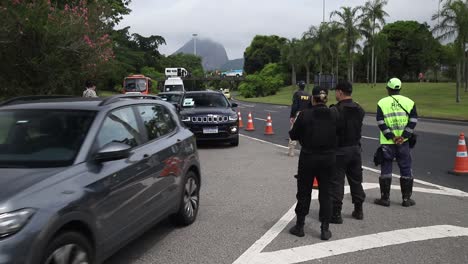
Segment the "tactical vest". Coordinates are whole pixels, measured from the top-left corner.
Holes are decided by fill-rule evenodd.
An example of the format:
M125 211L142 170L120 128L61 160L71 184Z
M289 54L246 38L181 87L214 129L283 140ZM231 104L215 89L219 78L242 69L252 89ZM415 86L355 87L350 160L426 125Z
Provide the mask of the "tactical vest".
M392 96L400 103L398 104L395 100L389 96L382 99L378 102L378 105L381 109L383 113L385 123L395 136L402 136L403 132L409 121L409 117L405 111L411 112L414 106L414 102L410 99L406 97L399 95ZM380 133L380 144L394 144L393 139L387 139L382 131ZM405 110L402 109L399 104L400 104Z

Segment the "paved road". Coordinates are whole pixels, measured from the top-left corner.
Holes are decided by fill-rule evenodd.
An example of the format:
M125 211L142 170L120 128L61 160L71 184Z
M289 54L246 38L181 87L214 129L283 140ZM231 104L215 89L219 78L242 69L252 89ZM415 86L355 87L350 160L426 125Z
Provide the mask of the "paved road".
M349 195L345 197L344 216L345 224L331 227L333 238L328 242L322 242L319 238L318 208L315 191L310 214L306 221L306 237L299 239L288 234L287 229L293 224L296 183L292 175L296 172L297 158L287 157L283 147L242 136L238 148L219 146L199 148L203 174L199 218L193 225L185 228L175 228L167 222L161 223L110 258L105 264L150 264L161 263L240 264L339 263L414 263L418 264L437 263L468 264L468 218L467 212L468 193L417 181L413 195L418 205L409 209L401 207L397 179L392 188L392 204L390 208L377 207L370 202L365 203L365 221L351 220L351 204ZM365 187L369 201L379 196L376 173L365 169Z
M419 136L417 146L413 152L414 165L413 168L416 178L425 180L445 186L468 191L468 177L464 177L449 175L447 172L454 167L454 163L459 133L463 132L468 136L468 122L432 121L434 120L421 119L418 124L416 131ZM256 103L237 102L245 124L246 124L248 111L253 113L256 131L252 132L243 131L242 133L282 145L287 146L288 133L290 126L289 122L290 108L286 106L273 105ZM363 164L368 167L375 168L373 164L373 155L378 145L379 130L376 125L375 116L369 114L365 119L363 130L364 139L362 140L363 150ZM264 136L265 119L268 113L271 113L273 121L273 127L276 134L272 136ZM394 169L394 173L399 173L396 163Z

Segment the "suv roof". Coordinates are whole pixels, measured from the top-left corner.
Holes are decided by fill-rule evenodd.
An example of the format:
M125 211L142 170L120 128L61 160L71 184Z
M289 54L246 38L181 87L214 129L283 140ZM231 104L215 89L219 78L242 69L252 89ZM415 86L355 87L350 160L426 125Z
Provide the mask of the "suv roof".
M196 94L207 93L216 94L220 94L220 91L208 90L205 90L201 91L188 91L184 93L187 94Z
M131 94L124 94L120 95L116 95L109 97L102 97L88 98L68 96L26 96L13 98L2 102L0 102L0 109L59 109L82 110L86 110L97 111L108 107L117 103L124 104L129 104L129 99L158 100L163 103L165 102L159 97L155 95ZM141 101L136 101L133 103L141 103Z

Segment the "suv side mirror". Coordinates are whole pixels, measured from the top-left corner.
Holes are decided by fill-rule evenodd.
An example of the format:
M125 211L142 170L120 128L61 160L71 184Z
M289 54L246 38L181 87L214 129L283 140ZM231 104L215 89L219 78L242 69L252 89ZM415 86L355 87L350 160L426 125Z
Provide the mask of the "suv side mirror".
M234 107L238 107L238 104L237 103L233 103L232 102L231 107L236 108Z
M97 152L94 156L94 160L98 162L103 162L119 160L127 158L130 156L130 152L131 146L128 145L123 143L116 142L112 142L108 144L107 144Z

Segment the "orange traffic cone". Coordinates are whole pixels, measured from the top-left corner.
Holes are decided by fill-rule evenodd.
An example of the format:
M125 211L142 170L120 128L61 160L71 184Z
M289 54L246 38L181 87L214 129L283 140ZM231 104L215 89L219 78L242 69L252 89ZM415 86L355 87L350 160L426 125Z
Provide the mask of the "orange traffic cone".
M238 116L239 124L239 128L243 128L244 127L242 119L241 113L242 112L238 111Z
M455 175L468 175L468 156L466 143L464 133L461 133L459 138L456 156L454 170L448 172Z
M249 112L248 117L248 121L247 126L245 130L248 131L253 131L255 130L252 116L251 112Z
M313 189L318 189L318 182L316 177L314 177L313 185Z
M268 115L266 123L265 131L265 135L274 135L272 124L272 121L271 114L268 114Z

